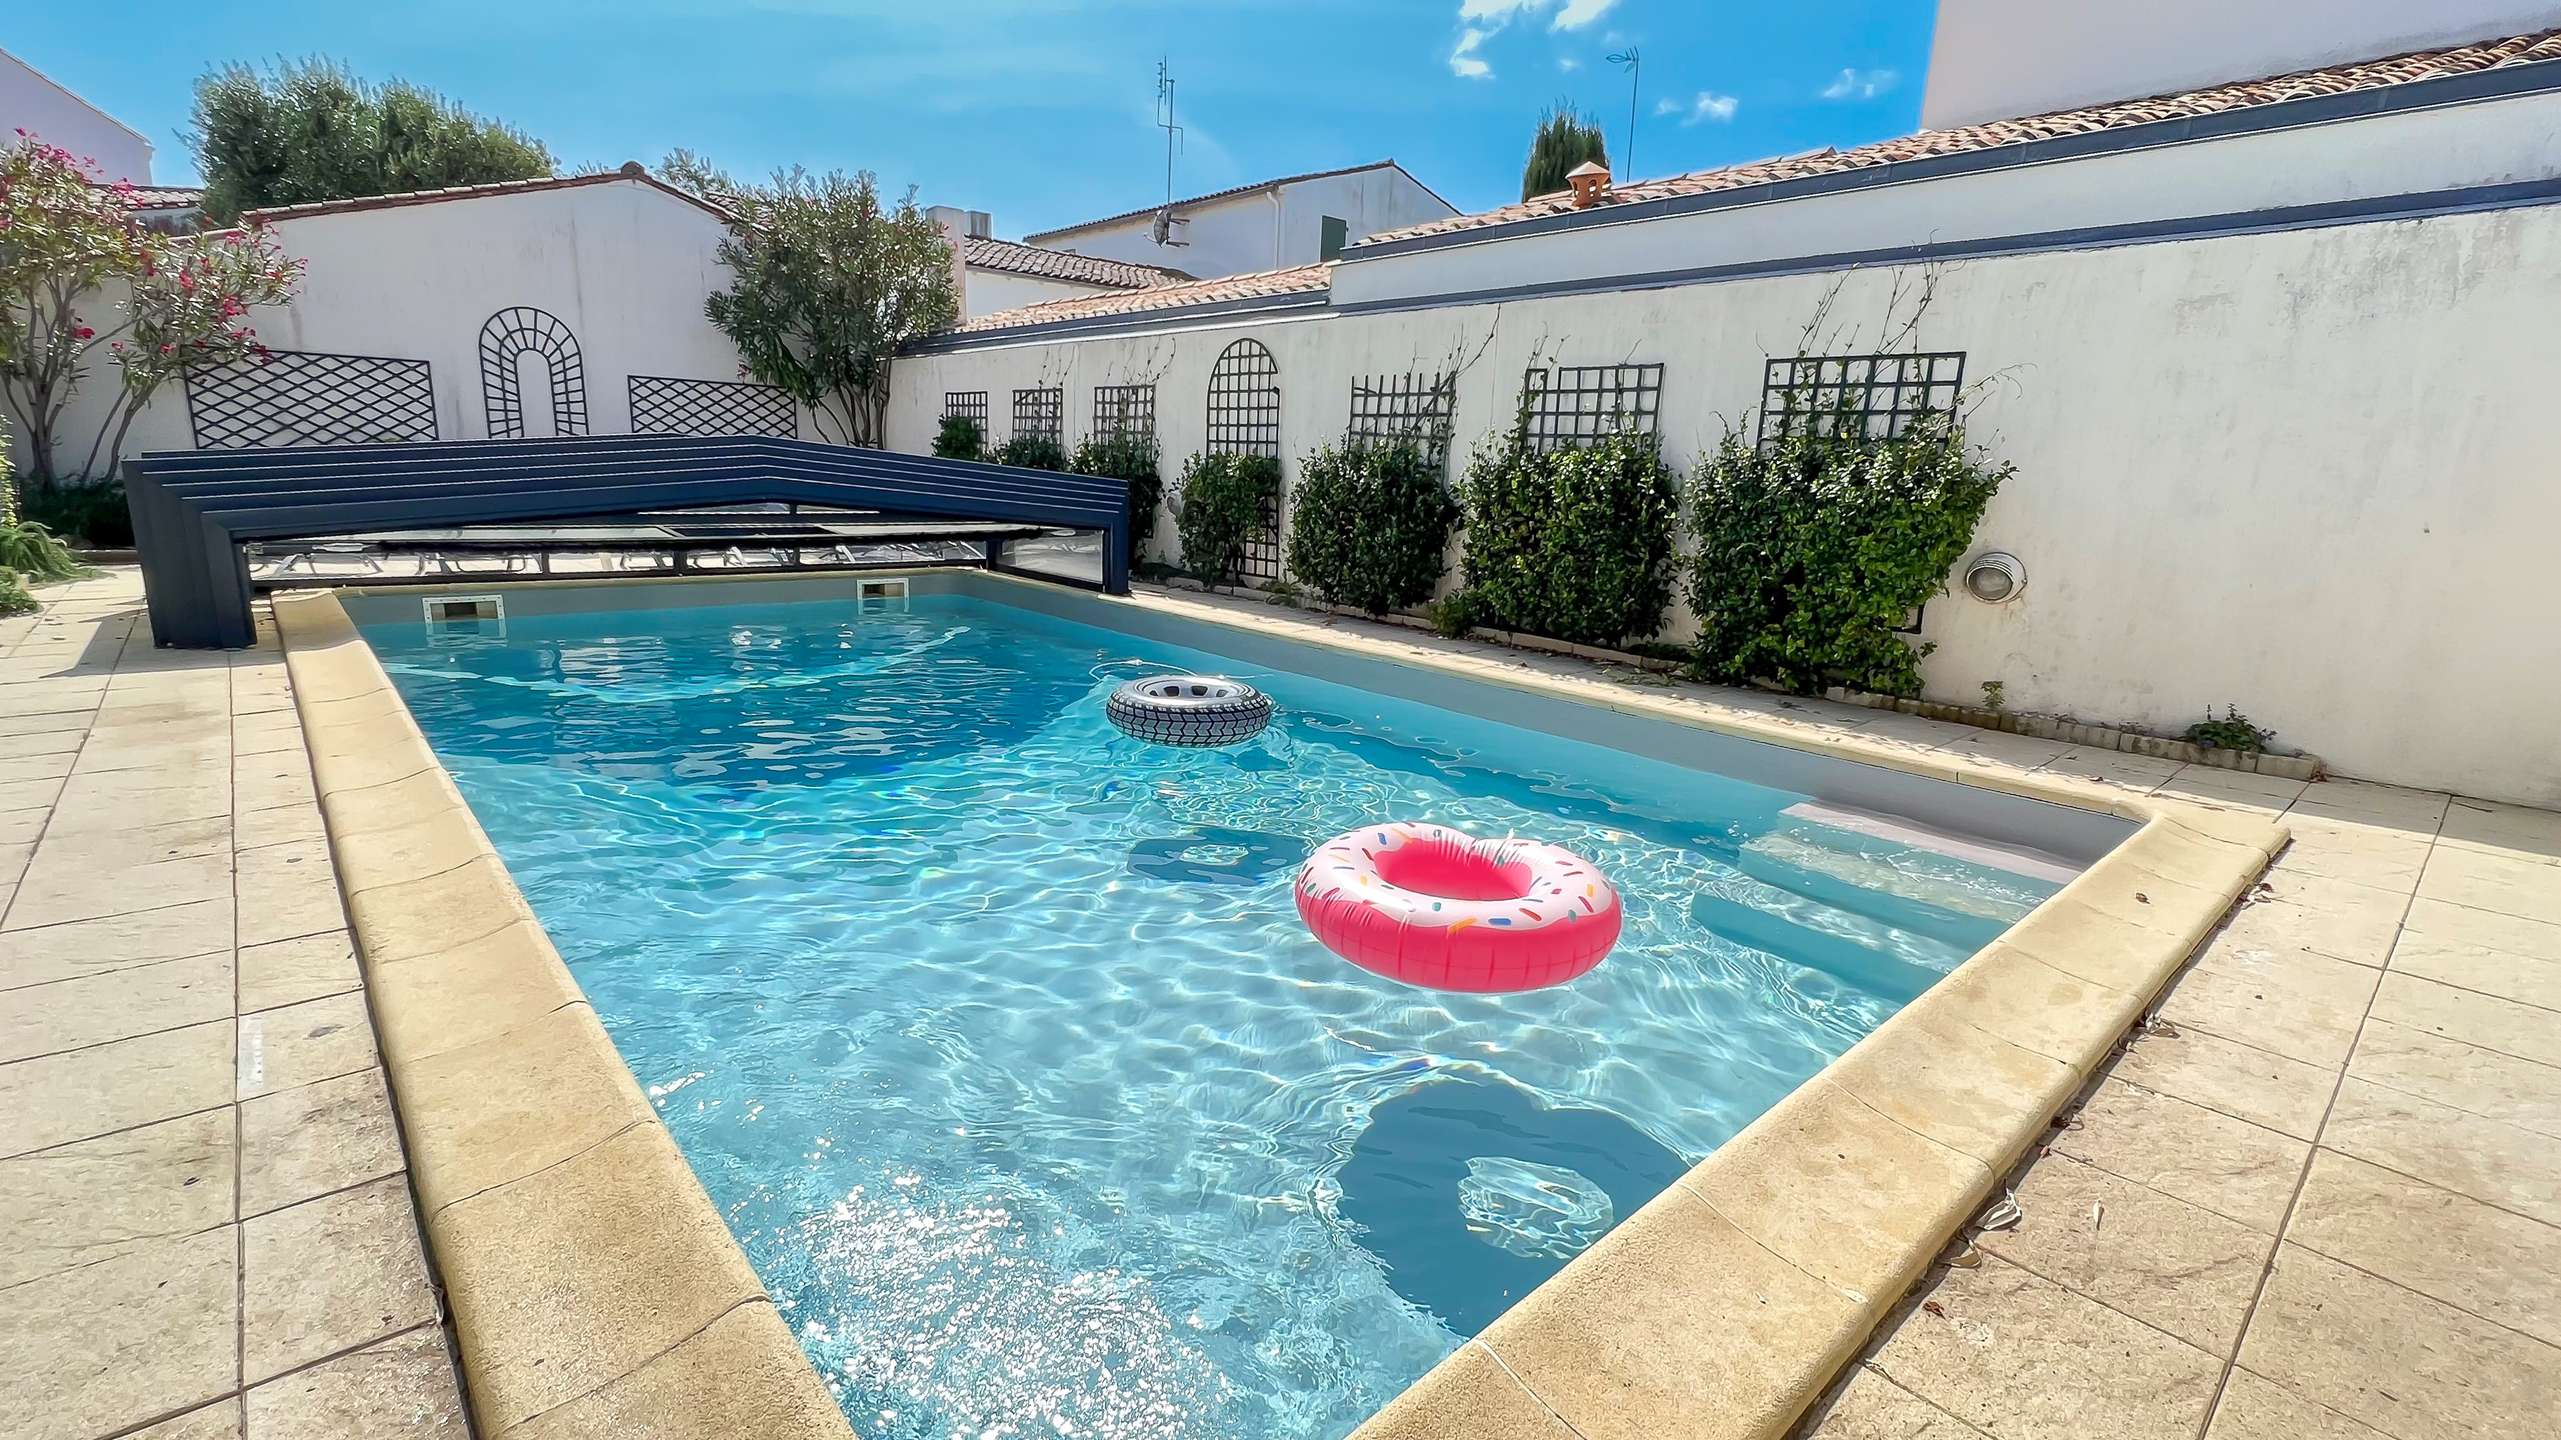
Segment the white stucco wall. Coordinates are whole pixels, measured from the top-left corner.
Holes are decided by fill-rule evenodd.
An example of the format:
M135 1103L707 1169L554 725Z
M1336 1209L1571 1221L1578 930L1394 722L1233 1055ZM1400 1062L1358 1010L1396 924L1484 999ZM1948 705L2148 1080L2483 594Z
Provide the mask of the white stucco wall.
M0 50L0 136L15 142L14 131L22 129L81 158L92 180L150 182L154 146L150 141L11 54Z
M964 270L962 314L965 319L1039 302L1117 292L1114 287L1102 287L1049 278L1024 275L977 266L965 266Z
M629 431L627 380L633 374L714 380L739 379L738 352L703 316L702 299L729 282L715 255L723 224L708 212L635 180L286 219L270 227L280 247L308 263L300 296L292 306L257 310L249 318L273 349L429 360L441 439L488 438L477 342L485 320L511 305L539 308L564 321L579 343L584 370L589 434ZM193 446L184 398L174 383L135 422L124 453ZM92 435L113 386L103 357L65 424L67 434ZM524 392L530 433L539 434L551 407L547 387ZM801 434L819 438L804 415Z
M1322 217L1330 215L1347 221L1347 243L1381 231L1447 217L1455 211L1402 170L1391 166L1308 180L1176 211L1191 223L1175 228L1181 245L1159 247L1152 239L1150 214L1109 226L1046 234L1032 242L1078 253L1176 268L1201 279L1309 264L1321 258Z
M1977 547L2015 551L2029 572L2024 597L2005 608L1944 596L1926 608L1927 689L1934 698L1979 703L1982 681L2001 680L2010 706L2176 732L2211 706L2235 704L2287 743L2324 754L2341 774L2561 805L2561 642L2551 634L2551 549L2561 530L2561 486L2534 424L2561 363L2561 207L2544 207L1972 261L1944 271L1920 343L1967 352L1967 376L1983 386L1972 438L2018 471L1981 526ZM899 449L925 449L945 390L1064 384L1071 440L1089 428L1093 386L1154 378L1168 475L1203 444L1207 373L1224 344L1250 334L1279 360L1284 452L1294 458L1339 435L1354 374L1433 367L1451 355L1477 355L1459 384L1461 456L1504 422L1534 350L1568 363L1664 361L1666 457L1684 470L1758 403L1763 355L1786 352L1836 275L1810 274L1654 290L1194 329L913 357L899 363L890 435ZM1834 306L1840 351L1873 345L1891 274L1851 274Z
M2234 213L2561 176L2561 92L2284 129L1657 219L1594 225L1534 235L1370 258L1355 250L1335 271L1332 291L1338 304L1404 299L1590 277L1628 275Z
M1953 126L2203 87L2561 25L2561 6L2549 0L2146 0L2142 4L2060 3L2056 0L1939 0L1922 119L1925 128Z

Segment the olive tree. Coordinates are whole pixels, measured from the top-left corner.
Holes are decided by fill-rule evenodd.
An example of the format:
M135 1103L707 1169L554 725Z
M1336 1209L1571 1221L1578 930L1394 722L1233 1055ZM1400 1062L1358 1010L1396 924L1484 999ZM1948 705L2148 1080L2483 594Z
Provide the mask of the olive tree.
M206 185L204 211L226 224L246 209L542 177L553 173L554 158L542 144L503 124L470 114L439 95L401 81L370 85L332 61L317 59L279 64L264 72L233 63L197 81L190 139Z
M705 315L737 345L749 376L787 392L811 411L822 434L848 446L882 445L891 370L898 346L951 324L957 314L949 244L939 226L917 209L912 191L892 206L884 204L870 172L816 176L795 168L762 185L735 185L716 198L734 217L718 254L733 276L729 290L707 297Z

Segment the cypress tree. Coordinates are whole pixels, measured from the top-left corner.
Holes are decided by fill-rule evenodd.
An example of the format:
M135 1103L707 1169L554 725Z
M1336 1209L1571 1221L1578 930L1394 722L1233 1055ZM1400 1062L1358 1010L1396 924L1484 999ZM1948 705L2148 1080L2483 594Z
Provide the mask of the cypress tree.
M1560 99L1541 116L1523 173L1522 199L1567 189L1567 174L1588 160L1608 164L1605 141L1598 121L1589 115L1577 113L1568 101Z

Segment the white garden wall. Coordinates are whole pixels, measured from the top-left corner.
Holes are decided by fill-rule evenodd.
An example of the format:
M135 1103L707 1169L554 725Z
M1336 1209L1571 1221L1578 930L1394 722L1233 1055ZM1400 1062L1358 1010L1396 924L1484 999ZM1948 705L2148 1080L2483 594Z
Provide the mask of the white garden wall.
M2551 557L2561 529L2561 484L2537 422L2561 363L2561 206L2546 206L1970 261L1943 271L1919 343L1967 352L1968 379L1985 383L1971 435L2018 471L1981 526L1978 547L2015 551L2029 572L2024 597L2001 608L1950 595L1926 608L1931 697L1978 703L1983 681L2001 680L2010 706L2172 731L2228 702L2348 775L2561 805L2561 642L2553 628ZM1522 369L1537 354L1571 363L1665 361L1665 452L1684 469L1758 402L1764 354L1786 354L1838 274L1816 274L1374 314L1345 314L964 350L901 360L889 430L898 449L926 449L946 390L987 389L1001 414L1015 385L1065 384L1070 440L1089 427L1093 386L1155 379L1168 476L1204 441L1206 376L1221 347L1245 335L1268 344L1279 361L1285 453L1294 458L1342 433L1352 377L1474 357L1459 386L1461 456L1509 418ZM1844 352L1873 346L1892 274L1852 272L1833 308Z

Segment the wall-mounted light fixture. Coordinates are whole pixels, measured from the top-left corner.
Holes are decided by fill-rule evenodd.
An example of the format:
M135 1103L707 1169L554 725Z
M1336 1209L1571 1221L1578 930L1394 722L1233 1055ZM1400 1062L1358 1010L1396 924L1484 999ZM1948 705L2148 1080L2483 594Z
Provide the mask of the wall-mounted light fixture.
M2002 604L2015 599L2024 589L2025 573L2023 564L2016 556L2006 551L1993 550L1984 552L1967 563L1963 575L1963 585L1969 595L1985 603Z

